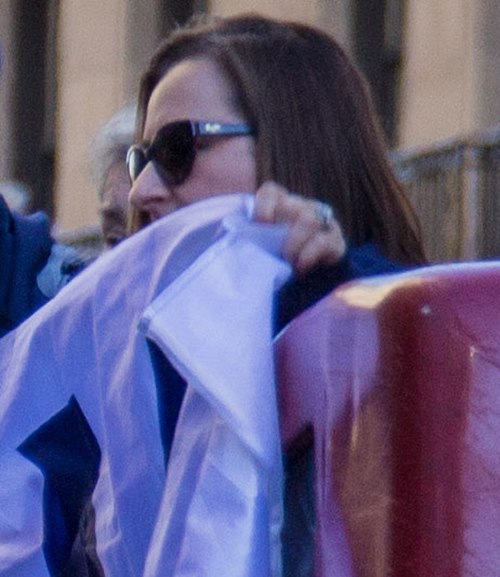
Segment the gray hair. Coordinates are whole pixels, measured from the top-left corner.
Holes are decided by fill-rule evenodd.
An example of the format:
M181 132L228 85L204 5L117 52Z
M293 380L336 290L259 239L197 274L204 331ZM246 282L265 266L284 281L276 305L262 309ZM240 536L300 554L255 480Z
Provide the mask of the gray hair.
M127 151L134 139L136 116L136 108L135 104L128 104L115 113L97 132L91 142L90 155L90 171L93 182L98 192L99 198L102 198L106 179L111 168L116 162L121 161L125 162Z

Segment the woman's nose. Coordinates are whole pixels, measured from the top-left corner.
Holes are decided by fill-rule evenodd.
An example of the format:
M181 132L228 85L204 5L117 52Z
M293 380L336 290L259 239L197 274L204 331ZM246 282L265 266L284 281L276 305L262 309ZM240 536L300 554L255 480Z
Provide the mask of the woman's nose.
M149 162L134 182L131 187L129 194L129 202L132 206L141 211L148 212L150 208L164 202L168 198L169 193L159 176L151 162Z

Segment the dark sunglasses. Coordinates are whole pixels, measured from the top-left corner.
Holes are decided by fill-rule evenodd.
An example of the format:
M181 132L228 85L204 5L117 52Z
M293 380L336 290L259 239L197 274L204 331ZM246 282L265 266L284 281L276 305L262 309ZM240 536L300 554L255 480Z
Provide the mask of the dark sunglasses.
M187 179L192 169L198 146L199 141L198 137L213 137L251 135L253 131L249 124L241 123L229 124L206 121L195 121L183 120L167 124L158 131L150 145L134 145L129 148L126 159L129 176L132 183L136 180L150 160L165 184L170 185L179 185Z

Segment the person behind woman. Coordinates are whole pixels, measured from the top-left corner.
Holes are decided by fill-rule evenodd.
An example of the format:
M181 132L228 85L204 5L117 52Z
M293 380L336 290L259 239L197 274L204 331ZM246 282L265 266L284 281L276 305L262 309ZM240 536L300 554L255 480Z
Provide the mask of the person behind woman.
M43 212L25 215L11 209L0 193L0 338L6 335L54 297L60 289L85 268L86 264L77 250L54 240L51 233L49 219Z
M196 21L177 31L159 46L142 78L139 97L137 142L127 156L132 183L129 199L132 205L131 232L183 206L210 196L233 192L255 192L257 221L287 223L290 228L282 255L294 265L295 277L282 290L279 297L278 328L342 282L362 276L390 272L425 263L419 224L387 159L385 146L377 123L366 81L337 43L326 34L307 25L274 21L257 15ZM222 130L206 133L221 124Z
M127 104L116 112L98 131L91 142L90 153L90 171L99 196L101 228L105 250L114 247L126 237L129 183L125 161L128 149L133 141L134 136L136 108L135 104Z

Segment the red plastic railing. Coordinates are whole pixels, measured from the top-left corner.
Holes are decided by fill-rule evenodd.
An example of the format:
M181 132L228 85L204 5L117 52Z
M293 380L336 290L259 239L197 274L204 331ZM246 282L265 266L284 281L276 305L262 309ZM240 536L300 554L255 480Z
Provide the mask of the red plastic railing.
M283 333L276 344L283 442L289 449L312 426L315 461L315 498L314 563L316 577L352 576L361 577L495 577L500 575L500 262L427 267L416 272L346 284L295 320Z

